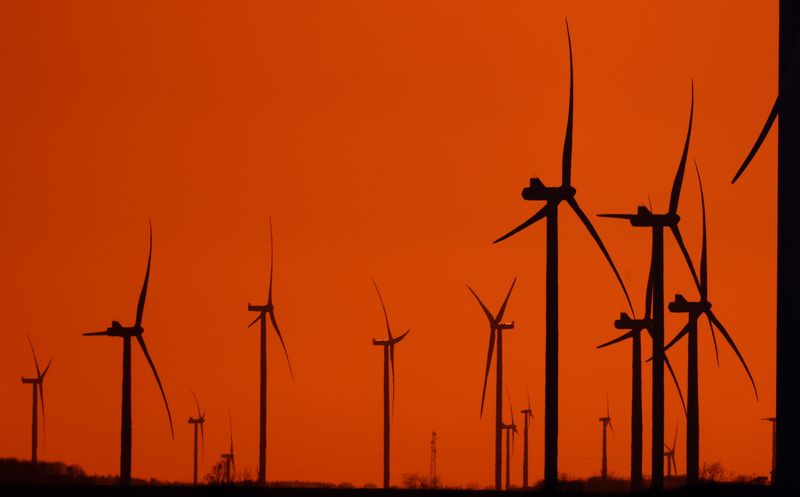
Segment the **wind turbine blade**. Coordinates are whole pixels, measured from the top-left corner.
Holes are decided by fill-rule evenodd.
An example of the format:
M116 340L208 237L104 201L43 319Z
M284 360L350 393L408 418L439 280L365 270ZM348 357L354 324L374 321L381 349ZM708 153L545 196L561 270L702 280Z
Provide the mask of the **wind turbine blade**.
M532 415L532 411L531 407L529 391L526 385L527 404L527 408L531 415Z
M495 319L494 317L482 301L471 287L467 286L468 290L470 291L477 301L485 314L490 323L490 326L495 327Z
M753 386L756 399L758 399L758 391L753 377L741 353L730 335L722 324L711 310L707 310L707 315L713 323L719 330L720 333L736 354L744 368Z
M684 242L678 226L673 224L669 227L683 255L698 290L699 292L701 287L700 281L697 274L687 249Z
M597 214L597 217L615 219L631 220L637 216L633 214L615 214L606 213L602 214Z
M252 327L253 325L261 319L263 318L263 313L259 313L259 314L248 326L248 328Z
M198 400L194 392L192 390L191 392L193 397L196 404L198 419L202 418L201 411Z
M545 204L539 211L527 220L515 228L504 235L500 237L493 242L495 244L500 242L512 236L526 228L532 225L543 218L548 214L549 204Z
M392 340L391 343L394 345L398 344L401 341L409 334L410 330L411 329L407 330L403 333L397 337Z
M278 337L284 352L290 372L291 377L293 382L295 381L291 364L286 346L278 325L274 314L274 310L269 312L270 319Z
M634 329L612 340L602 344L596 347L598 349L604 348L609 346L620 342L633 337L637 333L641 331L640 329Z
M202 452L204 455L204 422L201 422L200 424L201 436L201 444Z
M109 335L108 331L103 331L101 332L90 332L82 333L82 336L102 336Z
M735 183L745 170L755 156L769 132L779 112L780 106L780 95L778 95L763 127L751 150L731 181L731 183Z
M676 428L672 446L671 449L671 450L673 453L674 454L677 442L678 426L677 422L676 424Z
M42 372L40 376L41 379L44 379L52 363L52 358L51 358L45 368Z
M667 368L678 392L679 396L684 411L685 417L687 414L687 410L684 398L677 378L670 362L666 354L664 354L664 361Z
M570 32L567 20L565 19L568 40L570 68L570 80L569 103L567 124L562 157L562 186L570 186L571 182L572 148L573 144L573 99L574 95L573 66L573 57Z
M143 286L139 298L137 306L135 327L140 327L142 322L148 286L151 263L152 249L152 224L149 220L149 250L146 271Z
M513 406L510 395L510 391L507 385L506 384L507 396L509 404L509 408L511 415L511 426L515 425L514 416L514 411Z
M682 330L664 347L664 352L665 352L678 342L680 339L688 333L691 327L691 317L690 322L686 324Z
M670 196L669 213L674 214L677 212L679 200L688 152L691 137L693 117L694 96L693 83L692 80L691 99L691 104L688 129L681 157L672 188Z
M708 289L707 272L707 231L706 212L703 188L699 168L695 159L695 167L697 175L701 199L702 223L702 237L701 248L700 271L700 292L701 300L705 301L707 298Z
M508 301L510 297L512 291L515 285L517 278L515 277L512 282L512 283L504 300L498 312L496 319L498 326L501 321L506 309Z
M136 338L150 366L155 378L163 399L167 411L171 434L173 441L174 439L174 431L171 413L165 392L156 368L147 348L147 347L142 335L137 335Z
M603 243L599 235L592 224L590 220L583 211L574 197L568 197L567 202L582 222L602 252L614 273L624 293L627 302L632 313L634 312L630 297L623 281L610 255Z
M652 260L649 269L646 290L645 315L645 319L650 319L651 317L653 298L653 286L654 270Z
M26 334L26 336L30 346L34 360L37 374L37 378L41 376L41 372L32 342L29 336L29 335Z
M272 285L273 281L274 259L273 234L272 227L272 221L270 216L269 220L270 240L270 269L268 289L267 302L268 307L272 302Z
M711 333L713 345L714 345L716 363L719 368L720 364L719 359L719 352L718 347L715 330L710 318L708 315L706 315Z
M391 341L392 335L389 323L387 311L381 294L377 285L373 277L372 281L378 295L382 308L385 319L387 330L388 336Z
M490 333L489 342L486 365L483 387L481 399L481 404L480 415L481 419L484 407L486 391L491 363L492 358L494 349L495 341L495 331L494 326L490 326Z

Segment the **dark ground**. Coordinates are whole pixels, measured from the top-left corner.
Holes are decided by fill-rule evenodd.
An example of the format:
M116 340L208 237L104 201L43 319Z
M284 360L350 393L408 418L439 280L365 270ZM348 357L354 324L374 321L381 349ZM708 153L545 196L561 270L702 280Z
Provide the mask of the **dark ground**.
M7 497L57 496L62 497L96 497L112 495L126 496L185 497L245 496L252 497L260 495L271 496L286 496L335 497L351 495L366 497L375 495L388 496L422 496L429 495L452 496L494 496L509 493L481 490L420 490L398 489L383 490L378 489L338 488L284 488L274 487L262 488L239 486L197 486L143 485L124 488L112 485L85 485L79 484L61 485L0 483L0 496ZM679 488L667 491L662 495L676 497L700 496L717 497L760 496L771 497L773 493L771 487L760 485L730 484L721 483ZM655 494L647 492L637 494L572 492L567 491L556 494L563 497L578 496L610 496L633 495L650 496ZM512 494L546 495L540 491L511 490Z

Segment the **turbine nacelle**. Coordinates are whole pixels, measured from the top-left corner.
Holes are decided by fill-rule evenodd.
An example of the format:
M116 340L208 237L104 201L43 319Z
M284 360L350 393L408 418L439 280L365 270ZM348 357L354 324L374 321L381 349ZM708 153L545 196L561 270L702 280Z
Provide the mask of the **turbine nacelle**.
M248 303L248 311L262 313L262 314L271 312L273 310L273 306L272 304L260 305L255 305Z
M503 323L498 323L495 327L499 330L507 330L514 329L515 324L514 321Z
M663 214L654 214L645 206L641 205L637 207L637 214L599 214L599 217L622 219L628 220L633 227L657 227L668 228L677 227L681 217L675 212L670 212Z
M687 301L685 297L680 294L676 294L674 300L668 304L669 311L675 313L687 313L695 315L700 315L711 310L711 303L707 301Z
M43 378L41 377L33 378L29 378L21 377L21 382L24 384L37 384L42 382Z
M652 319L634 319L630 317L626 312L622 312L619 319L615 320L614 325L616 329L626 329L630 330L639 329L649 329L652 325Z
M102 336L125 337L135 337L143 334L143 327L139 326L126 327L122 325L117 321L112 321L112 325L102 332L93 332L83 333L84 336Z
M538 201L559 202L575 196L577 190L573 187L564 185L553 187L548 187L538 178L530 178L529 186L523 188L522 193L523 200L534 201Z

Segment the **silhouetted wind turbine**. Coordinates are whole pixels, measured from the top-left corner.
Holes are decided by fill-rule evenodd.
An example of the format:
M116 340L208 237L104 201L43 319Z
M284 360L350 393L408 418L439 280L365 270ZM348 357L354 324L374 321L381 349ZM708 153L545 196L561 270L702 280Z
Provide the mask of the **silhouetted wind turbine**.
M260 322L260 374L259 407L259 459L258 478L257 482L259 486L264 486L266 481L266 424L267 376L267 357L266 352L267 330L267 315L270 320L282 346L289 368L290 376L294 382L293 372L286 347L274 313L274 306L272 298L272 287L274 264L274 253L272 227L272 223L270 218L270 268L267 298L267 303L263 305L255 305L248 303L248 311L258 313L257 317L249 324L248 328L253 326L256 322Z
M523 415L524 423L524 427L523 436L524 440L523 455L523 465L522 469L523 481L523 489L528 489L528 483L528 436L529 420L535 419L531 408L529 392L528 392L526 387L526 391L528 403L528 408L520 411Z
M771 483L775 482L773 480L774 476L776 460L776 417L769 417L767 418L762 418L762 420L770 422L772 426L772 435L771 460L770 481Z
M193 484L197 485L198 452L198 426L199 424L203 448L204 451L204 433L205 411L201 411L196 395L192 391L192 395L196 404L197 410L197 417L195 418L190 416L188 420L189 424L193 425L194 444L193 453Z
M669 477L673 476L673 470L676 477L678 472L675 460L678 428L676 425L675 437L674 435L673 444L670 446L665 443L665 450L664 455L667 459L667 476Z
M607 480L607 428L611 428L613 434L613 426L611 422L609 401L607 396L607 412L605 417L600 417L599 420L602 425L602 452L601 475L601 480Z
M149 279L152 250L152 225L150 225L149 252L144 281L137 305L135 324L131 327L122 326L118 321L112 321L112 325L104 331L83 333L84 336L101 336L120 337L123 341L121 433L120 460L120 485L129 485L131 480L132 444L132 414L131 391L131 339L135 337L143 353L149 364L157 383L167 411L171 435L174 441L174 431L168 402L162 384L143 337L143 331L142 322Z
M667 306L672 313L687 313L688 319L686 326L665 346L665 352L686 335L688 341L687 382L686 474L688 484L696 484L699 480L699 443L700 439L699 418L698 343L698 321L704 314L708 321L713 340L717 361L719 361L717 345L714 330L715 325L720 333L734 351L744 368L752 384L757 400L758 396L755 382L743 357L729 333L711 309L711 303L708 299L707 252L706 214L704 196L699 170L696 165L696 169L701 197L702 219L702 235L699 284L700 299L696 301L687 301L683 295L677 293L673 302Z
M38 399L41 398L42 422L42 432L44 437L45 431L45 416L43 386L44 379L52 363L52 358L48 363L43 372L40 370L38 362L31 339L27 336L33 357L36 370L36 376L32 378L21 377L22 384L31 384L32 388L32 428L31 463L36 467L38 459Z
M502 458L502 386L503 382L502 359L502 331L514 329L514 322L504 323L502 321L510 295L514 287L516 281L515 277L497 314L493 315L470 286L467 287L478 302L489 322L490 332L486 366L481 401L480 415L482 416L489 373L496 341L497 346L496 363L495 441L495 490L501 490Z
M390 427L389 386L390 366L391 372L392 413L394 406L395 383L394 350L395 345L404 339L410 330L406 331L397 337L393 337L390 327L387 313L382 296L374 279L372 281L378 295L382 308L386 325L388 338L381 340L373 338L372 342L374 346L378 346L383 347L384 358L383 363L383 389L384 393L383 404L384 417L383 442L383 488L390 488Z
M800 348L800 336L797 332L797 324L800 320L800 239L796 234L800 210L800 197L797 193L800 186L800 171L797 167L800 157L800 92L797 85L800 80L800 66L798 54L800 47L800 6L795 0L780 0L778 27L778 96L760 135L732 182L736 181L756 154L778 115L781 120L778 128L777 179L777 296L776 331L776 417L782 420L800 420L800 405L796 399L800 374L800 362L796 359ZM776 441L776 463L773 484L777 485L779 495L797 495L800 490L800 472L796 471L800 463L800 431L795 423L782 422L777 426Z
M630 339L632 343L631 434L631 490L636 491L641 490L642 482L643 425L642 418L642 369L641 332L645 330L651 335L652 317L653 272L651 264L648 274L645 296L645 314L643 319L631 318L627 313L622 312L619 319L615 321L615 328L628 331L628 332L597 347L602 348ZM686 408L681 390L676 376L669 360L665 353L664 361L676 387L685 412Z
M653 313L650 331L653 343L652 394L652 407L651 482L653 489L659 491L663 489L664 401L664 237L664 228L670 229L687 263L697 287L699 288L699 281L678 227L680 217L677 212L681 189L691 136L694 99L692 82L692 94L688 129L681 157L671 191L668 211L664 214L654 214L647 207L640 205L636 214L601 214L600 217L623 219L628 220L632 226L650 228L652 232L652 244L651 267L653 278Z
M546 203L536 214L511 231L494 241L498 243L532 225L546 217L546 300L545 407L544 424L545 432L545 456L544 467L545 489L555 491L558 475L557 465L558 443L558 238L558 208L561 202L566 202L582 222L602 252L618 280L630 306L630 300L621 278L610 256L597 232L575 198L576 191L571 182L573 123L573 66L571 40L567 23L567 30L570 60L570 90L567 123L562 160L562 178L561 185L554 187L548 187L538 178L531 178L529 185L522 190L522 199L532 201L545 201Z
M221 456L225 461L225 472L224 476L227 483L231 483L236 471L235 464L235 459L233 438L232 431L232 420L229 413L229 419L230 441L229 452L221 454ZM231 465L233 468L233 473L231 473Z
M518 434L518 430L514 420L513 412L513 406L511 402L510 393L507 392L509 404L509 408L511 417L511 424L502 424L501 428L506 431L506 483L505 481L506 490L510 490L510 479L511 457L513 447L516 434Z

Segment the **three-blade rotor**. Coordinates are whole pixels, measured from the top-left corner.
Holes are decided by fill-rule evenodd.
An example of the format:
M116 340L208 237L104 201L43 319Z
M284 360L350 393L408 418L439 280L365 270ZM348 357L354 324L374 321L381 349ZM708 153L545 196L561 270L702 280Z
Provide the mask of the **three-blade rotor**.
M483 411L484 407L487 384L497 336L504 329L513 329L515 322L507 323L502 323L502 319L504 315L511 293L515 285L517 277L515 277L496 315L492 314L473 289L469 285L467 287L477 301L483 311L489 322L490 331L486 365L482 392L480 414L482 418Z
M149 353L144 339L142 335L143 331L142 324L150 274L152 255L153 242L152 227L152 222L149 222L149 249L146 270L144 280L137 304L135 323L133 327L123 327L118 322L114 321L111 326L105 332L93 332L83 333L84 336L114 336L128 338L135 336L138 343L152 371L160 391L167 412L169 423L171 436L174 441L174 430L170 407L161 381L154 363Z
M274 254L274 247L272 223L271 217L269 221L270 243L270 268L267 293L267 302L265 306L252 305L248 305L248 309L258 313L256 317L249 323L248 328L261 321L262 328L266 328L267 315L277 335L283 350L288 366L291 378L293 382L295 381L293 370L286 346L275 315L275 309L272 296L273 292Z
M562 158L562 181L559 187L547 187L537 178L531 179L531 185L523 190L523 197L527 200L546 200L546 204L530 218L504 235L496 239L493 243L498 243L518 233L542 219L554 214L562 201L566 201L575 214L580 220L601 251L612 270L625 296L628 305L632 310L632 304L626 287L617 268L603 242L590 220L580 206L575 198L576 192L571 183L573 137L574 89L574 75L572 46L569 28L567 21L566 26L569 50L570 70L570 87L566 130Z
M394 347L407 336L410 330L408 330L396 337L393 336L389 322L387 310L381 293L373 277L372 282L380 301L385 321L387 332L387 339L381 340L373 338L373 345L379 346L388 347L389 363L391 372L392 392L392 417L393 417L395 398L395 370Z

